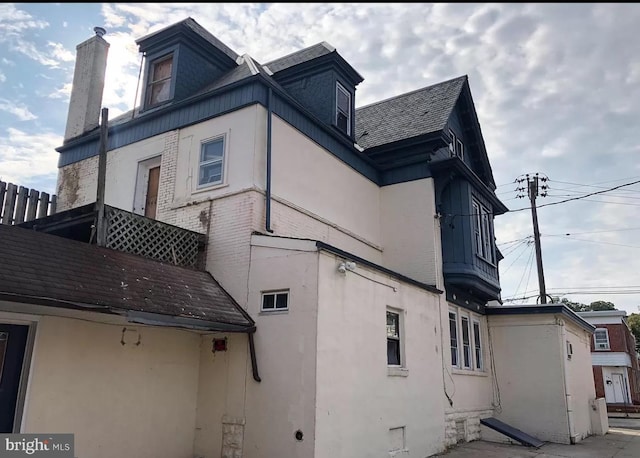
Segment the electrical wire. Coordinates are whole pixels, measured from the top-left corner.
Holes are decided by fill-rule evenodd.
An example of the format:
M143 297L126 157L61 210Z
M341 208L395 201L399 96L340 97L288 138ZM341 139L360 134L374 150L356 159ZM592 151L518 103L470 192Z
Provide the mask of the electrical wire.
M532 249L531 248L529 258L525 267L523 271L523 274L515 290L515 294L516 296L524 279L527 273L527 270L531 271L531 267L533 263L533 260L534 250ZM526 285L525 287L525 292L526 290Z
M527 250L526 248L525 248L518 256L502 273L503 275L507 273L509 270L514 264ZM532 245L529 241L529 243L526 243L525 247L529 247L528 248L532 250Z
M546 236L547 237L561 237L567 239L565 240L570 240L586 242L608 245L609 245L625 247L634 248L640 248L640 246L621 244L611 242L607 242L577 238L570 236L556 235L558 236L546 235L541 235L542 237Z

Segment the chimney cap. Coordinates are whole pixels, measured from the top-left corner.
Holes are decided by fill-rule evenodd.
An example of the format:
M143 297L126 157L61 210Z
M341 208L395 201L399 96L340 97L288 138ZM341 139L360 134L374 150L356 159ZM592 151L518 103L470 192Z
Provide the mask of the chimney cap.
M105 29L101 27L97 26L93 29L95 33L95 34L100 37L104 36L106 33L106 29Z

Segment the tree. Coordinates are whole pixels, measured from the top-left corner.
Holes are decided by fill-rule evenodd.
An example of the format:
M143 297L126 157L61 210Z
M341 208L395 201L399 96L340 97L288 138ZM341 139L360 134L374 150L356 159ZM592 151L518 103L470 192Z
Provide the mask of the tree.
M630 328L636 339L636 351L640 352L640 314L632 313L627 318L627 322Z
M614 304L610 302L602 301L595 301L590 304L590 308L589 310L595 311L612 310L616 310Z
M578 312L586 311L590 310L589 305L584 304L577 302L570 301L566 298L562 298L561 303L567 306L573 310L573 311Z

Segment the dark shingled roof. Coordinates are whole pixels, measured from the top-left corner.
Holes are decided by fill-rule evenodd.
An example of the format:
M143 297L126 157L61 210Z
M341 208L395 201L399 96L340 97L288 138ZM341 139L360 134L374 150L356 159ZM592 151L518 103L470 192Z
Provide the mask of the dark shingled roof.
M356 109L356 142L361 146L366 149L438 131L444 128L467 79L467 75L460 77Z
M275 73L310 60L317 58L335 51L331 46L324 42L322 42L309 47L308 47L272 61L268 63L264 64L271 72Z
M87 308L99 312L125 314L129 311L150 313L162 316L185 318L191 322L215 324L214 329L246 332L254 327L254 322L208 272L175 266L146 258L15 226L0 225L0 257L2 264L0 271L0 299L4 299L70 308Z
M136 43L139 45L147 40L168 30L182 26L187 28L195 33L217 48L234 61L238 58L237 54L221 41L205 29L192 18L188 16L188 18L145 36L136 40Z

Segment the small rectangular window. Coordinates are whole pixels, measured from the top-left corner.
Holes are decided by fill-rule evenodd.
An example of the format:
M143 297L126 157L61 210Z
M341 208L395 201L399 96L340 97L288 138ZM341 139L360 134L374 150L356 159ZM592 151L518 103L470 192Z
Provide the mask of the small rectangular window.
M401 366L400 329L400 316L398 313L387 311L386 316L387 340L387 355L388 365L393 366Z
M336 83L336 125L340 130L350 136L351 124L351 95L340 83Z
M224 178L224 138L220 138L204 143L201 146L199 162L198 183L198 187L204 187L222 183Z
M455 151L457 156L458 156L462 159L464 159L464 146L461 140L460 139L456 139L456 147Z
M470 342L469 319L466 317L461 317L462 333L463 359L463 364L465 368L471 368L471 349Z
M455 150L456 146L457 138L454 132L450 129L449 132L451 138L451 142L449 143L449 147L450 155L451 157L455 156L456 152Z
M608 334L608 329L604 328L594 330L594 338L595 350L610 350L610 344Z
M493 238L493 217L491 212L487 207L477 202L474 198L472 205L474 235L476 247L476 252L478 256L491 263L495 263L495 258Z
M475 368L479 370L483 370L483 364L482 343L480 329L480 323L474 320L473 325L474 342L475 354Z
M453 367L458 367L459 363L458 344L457 329L457 316L455 312L449 312L449 327L450 335L451 357L451 363Z
M288 291L278 291L274 292L262 293L262 311L279 311L288 310Z
M153 106L163 102L169 100L171 95L171 82L173 66L173 55L169 55L161 58L151 63L148 77L147 92L147 106Z

